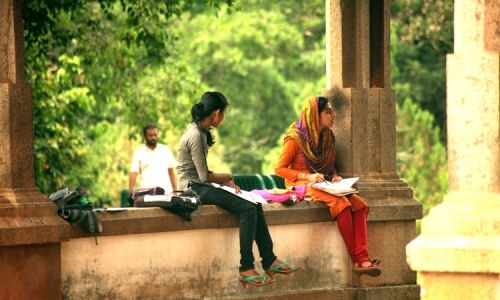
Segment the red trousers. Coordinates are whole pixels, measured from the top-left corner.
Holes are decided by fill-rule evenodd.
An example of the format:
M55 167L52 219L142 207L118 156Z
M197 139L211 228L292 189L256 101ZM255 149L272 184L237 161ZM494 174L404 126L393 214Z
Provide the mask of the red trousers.
M368 206L356 212L351 211L350 207L347 207L340 212L337 217L337 222L339 230L343 238L350 256L353 263L362 263L368 261L369 257L367 247L367 225L366 221L368 212Z

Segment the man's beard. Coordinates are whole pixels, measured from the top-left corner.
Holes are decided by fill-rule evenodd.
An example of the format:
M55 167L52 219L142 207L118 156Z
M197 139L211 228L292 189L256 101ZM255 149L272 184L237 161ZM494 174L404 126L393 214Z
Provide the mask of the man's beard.
M156 147L157 143L157 141L155 140L147 140L146 143L147 145L152 147Z

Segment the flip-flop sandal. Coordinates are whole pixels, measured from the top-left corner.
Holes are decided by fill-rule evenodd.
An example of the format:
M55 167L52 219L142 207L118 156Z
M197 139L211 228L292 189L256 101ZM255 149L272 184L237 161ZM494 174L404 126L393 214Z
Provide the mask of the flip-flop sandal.
M302 268L293 264L282 263L274 266L267 270L266 272L272 279L274 274L280 274L287 275L292 273ZM287 267L285 270L284 267Z
M370 262L370 266L364 267L361 266L361 264L356 263L355 262L352 270L359 275L366 275L374 277L380 276L381 272L380 268L376 265L369 261Z
M241 284L242 284L244 288L247 288L247 285L250 284L254 286L259 287L267 285L275 281L273 279L269 280L269 278L267 276L263 275L253 275L245 277L240 277L239 280ZM263 279L259 282L254 280L256 280L257 279Z
M378 266L381 264L382 260L380 258L376 257L376 258L369 259L369 260L373 265Z

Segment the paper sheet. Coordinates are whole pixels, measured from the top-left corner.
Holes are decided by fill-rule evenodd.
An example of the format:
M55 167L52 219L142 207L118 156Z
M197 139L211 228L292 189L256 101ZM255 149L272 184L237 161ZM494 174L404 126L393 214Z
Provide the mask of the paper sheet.
M255 204L262 203L267 203L267 202L263 197L258 194L246 191L241 190L241 192L240 193L236 193L235 189L227 186L221 185L216 183L212 183L215 187L223 189L237 196Z
M143 201L146 202L163 201L167 202L171 202L172 198L172 196L170 195L145 195Z
M311 185L312 187L334 195L339 196L348 195L353 193L357 193L356 189L352 188L352 186L359 178L360 177L356 177L352 178L343 179L339 182L335 182L335 183L325 181L317 183L315 183Z
M352 186L353 184L359 180L359 177L355 177L351 178L343 179L341 181L337 182L334 183L325 181L316 183L313 184L314 187L331 189L332 190L349 190Z

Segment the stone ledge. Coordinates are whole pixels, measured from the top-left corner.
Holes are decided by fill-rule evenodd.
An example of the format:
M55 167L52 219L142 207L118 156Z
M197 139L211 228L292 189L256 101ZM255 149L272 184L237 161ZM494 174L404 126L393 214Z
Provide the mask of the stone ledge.
M97 212L103 227L102 236L109 236L163 232L202 229L233 228L238 227L237 219L225 210L211 205L202 206L193 214L191 222L184 221L176 215L160 208L130 208L123 211L109 212ZM288 207L278 203L263 205L268 225L279 225L309 223L326 222L330 220L328 208L321 203L304 201ZM368 222L407 220L414 220L422 217L422 206L417 202L383 200L370 207ZM89 236L78 226L70 226L70 238L80 238Z
M229 299L241 299L284 300L300 300L304 299L327 300L333 299L352 300L373 300L378 299L382 300L393 299L420 299L420 285L395 285L393 286L374 287L364 288L350 288L328 289L301 291L295 291L289 294L285 292L282 293L262 294L255 297L246 297L226 298Z
M42 198L48 201L39 203L27 204L10 204L8 205L0 204L0 246L8 246L34 244L57 243L69 239L70 231L70 225L58 216L57 211L57 206L47 200L47 198Z
M59 243L62 241L69 239L69 225L63 220L57 216L49 217L50 216L40 217L0 217L0 246L8 246L19 245L36 244Z
M209 205L200 207L197 211L193 213L191 222L182 221L179 217L160 208L130 208L123 211L113 212L99 212L98 215L102 222L104 236L162 232L201 229L232 228L239 227L236 218L221 208ZM71 226L56 215L56 207L50 203L46 204L6 206L0 209L0 215L5 216L0 219L0 246L49 243L59 242L71 238L88 237L80 226ZM288 207L278 203L264 205L265 214L268 225L278 225L326 222L330 220L328 209L322 203L303 201L293 206ZM383 221L414 220L422 217L422 207L418 202L401 200L380 200L370 205L370 213L368 218L369 222Z

